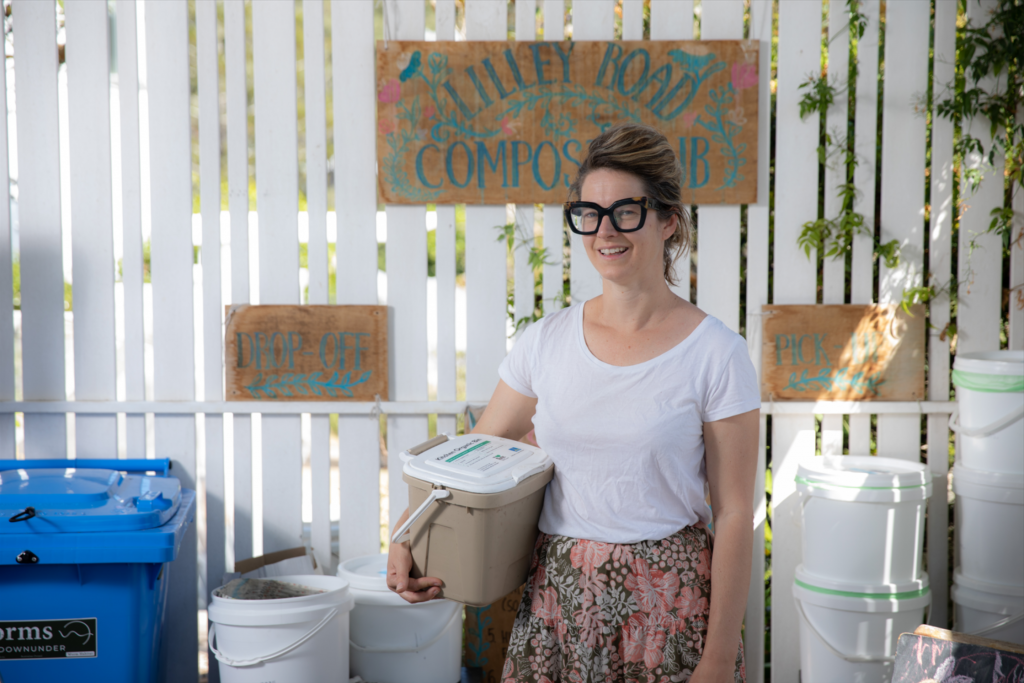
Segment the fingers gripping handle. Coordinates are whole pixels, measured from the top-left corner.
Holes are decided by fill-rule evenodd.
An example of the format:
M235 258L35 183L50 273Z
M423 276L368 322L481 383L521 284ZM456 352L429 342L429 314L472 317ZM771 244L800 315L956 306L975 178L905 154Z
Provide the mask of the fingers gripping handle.
M431 504L438 500L446 499L451 495L449 491L442 489L433 489L426 499L393 534L390 542L397 543L403 542L408 539L402 537L420 517L424 514Z

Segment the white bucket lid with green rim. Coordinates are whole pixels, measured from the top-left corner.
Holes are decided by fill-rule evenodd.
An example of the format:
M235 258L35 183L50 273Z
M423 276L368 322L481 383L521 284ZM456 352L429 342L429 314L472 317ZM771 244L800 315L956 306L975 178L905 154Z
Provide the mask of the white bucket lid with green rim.
M1024 392L1024 350L1003 350L957 354L953 363L952 381L955 387L990 393L1005 393Z
M931 478L925 465L905 460L872 456L838 456L831 455L810 458L801 463L797 468L796 481L798 491L806 495L850 502L898 502L920 500L930 497L932 490Z
M793 587L794 597L809 604L852 612L875 613L892 613L924 608L931 603L932 598L927 576L923 572L921 581L923 587L895 593L872 593L855 590L844 590L822 586L820 578L807 573L800 564L796 569ZM856 588L859 586L847 585L846 588Z
M866 595L878 598L887 598L892 596L919 593L929 587L929 578L926 572L921 572L917 579L892 583L868 583L852 582L824 576L809 571L802 563L798 568L799 581L808 586L823 590L836 592L840 594L848 594L862 596Z

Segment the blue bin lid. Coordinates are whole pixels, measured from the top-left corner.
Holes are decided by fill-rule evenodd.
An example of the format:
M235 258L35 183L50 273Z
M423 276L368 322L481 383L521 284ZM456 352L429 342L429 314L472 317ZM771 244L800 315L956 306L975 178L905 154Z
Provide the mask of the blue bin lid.
M123 473L110 469L60 467L39 469L31 468L7 469L0 472L0 536L12 535L82 532L123 532L150 529L164 525L174 516L181 502L182 490L178 478Z

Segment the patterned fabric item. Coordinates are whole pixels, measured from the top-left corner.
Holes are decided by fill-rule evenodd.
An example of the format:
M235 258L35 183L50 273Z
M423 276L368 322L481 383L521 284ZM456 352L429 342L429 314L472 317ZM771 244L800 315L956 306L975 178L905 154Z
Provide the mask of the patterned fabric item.
M711 549L707 530L689 526L665 539L631 544L611 544L540 533L522 602L515 620L501 683L675 683L689 680L703 650L710 608ZM745 669L741 642L736 659L735 683L745 683Z

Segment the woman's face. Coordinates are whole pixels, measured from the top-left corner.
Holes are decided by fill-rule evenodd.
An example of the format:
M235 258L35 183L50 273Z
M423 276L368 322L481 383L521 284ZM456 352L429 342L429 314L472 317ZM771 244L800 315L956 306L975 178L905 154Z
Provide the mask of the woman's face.
M602 219L596 234L581 236L588 256L602 278L621 285L638 285L649 281L653 283L664 282L663 261L664 243L674 232L677 219L674 215L667 222L660 219L657 212L649 209L643 227L635 232L622 233L615 230L607 216ZM605 208L621 199L646 196L644 184L639 177L625 172L602 168L590 172L585 178L581 188L581 201L594 202Z

